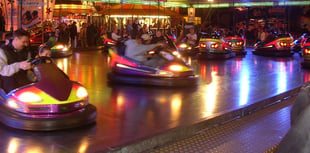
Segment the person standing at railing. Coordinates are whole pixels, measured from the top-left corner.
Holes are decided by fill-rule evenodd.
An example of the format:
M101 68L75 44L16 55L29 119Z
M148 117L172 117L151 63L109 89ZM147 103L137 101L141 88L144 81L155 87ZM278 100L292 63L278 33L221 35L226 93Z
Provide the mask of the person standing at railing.
M75 20L70 26L69 30L70 32L71 47L72 48L76 48L76 43L77 45L76 41L77 33L77 28Z
M84 24L83 22L82 27L80 30L79 36L81 44L82 49L83 48L88 47L87 42L87 26L85 22Z

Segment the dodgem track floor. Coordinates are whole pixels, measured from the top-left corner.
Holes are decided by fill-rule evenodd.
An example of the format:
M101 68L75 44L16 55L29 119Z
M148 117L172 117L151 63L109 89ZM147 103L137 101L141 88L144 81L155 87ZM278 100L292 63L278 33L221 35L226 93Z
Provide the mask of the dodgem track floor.
M103 51L75 51L72 56L56 60L57 65L73 80L81 82L87 89L89 93L89 102L97 108L97 119L95 124L79 128L59 131L43 132L36 132L16 130L0 124L0 152L66 152L70 153L125 152L139 152L186 137L208 126L224 123L232 119L242 117L262 109L266 106L276 103L281 99L297 93L300 86L310 79L310 71L300 67L301 57L296 54L291 57L265 57L252 55L251 50L247 48L248 56L221 61L208 60L186 59L192 66L200 79L199 85L191 88L166 88L147 86L137 86L121 84L109 84L107 78L109 70L109 60Z

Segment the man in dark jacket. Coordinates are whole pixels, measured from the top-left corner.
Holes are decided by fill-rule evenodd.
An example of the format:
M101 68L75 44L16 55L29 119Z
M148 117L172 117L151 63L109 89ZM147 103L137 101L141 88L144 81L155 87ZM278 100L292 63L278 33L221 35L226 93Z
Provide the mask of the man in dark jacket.
M61 23L59 27L58 26L59 31L58 36L58 42L64 44L68 44L69 42L69 35L70 33L68 29L66 24L65 23Z
M77 30L76 22L75 21L71 24L70 28L70 32L71 46L72 48L76 48L76 44Z
M13 33L13 38L12 42L5 46L1 48L0 49L0 74L3 82L2 87L6 92L8 92L18 87L20 87L29 83L30 83L28 79L27 78L27 74L26 70L30 69L31 65L28 60L28 59L32 58L31 57L30 51L29 53L26 48L28 47L29 43L29 38L30 36L28 32L24 30L21 29L17 30Z
M95 24L89 24L88 28L87 26L86 35L87 33L88 46L94 46L95 44L96 39L95 39L98 35L98 31L94 25Z
M159 30L157 30L155 36L151 39L151 43L153 44L156 43L161 42L165 43L166 41L165 37L163 36L161 31Z

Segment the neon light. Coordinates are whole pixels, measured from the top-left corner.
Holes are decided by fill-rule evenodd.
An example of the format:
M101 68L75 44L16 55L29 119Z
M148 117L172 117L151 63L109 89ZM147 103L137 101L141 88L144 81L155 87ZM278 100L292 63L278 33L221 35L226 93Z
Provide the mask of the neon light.
M196 8L219 8L230 7L230 4L228 3L218 3L214 4L194 4L193 7Z
M260 6L271 6L275 5L274 2L249 2L245 3L234 3L234 5L232 6L237 7L245 7Z
M310 5L310 1L293 1L289 2L279 2L278 6L279 5L283 6L292 5Z
M112 17L119 18L125 18L138 17L153 18L166 18L164 19L169 18L171 17L169 16L156 16L142 15L110 15L110 17L114 18Z
M172 2L167 2L169 3L165 3L164 6L165 7L179 7L186 8L191 7L189 5L180 3Z
M271 2L273 1L265 2L239 2L231 3L233 2L227 3L211 3L215 1L213 0L209 0L205 3L199 4L194 4L193 7L196 8L215 8L236 7L242 7L263 6L296 6L298 5L303 6L310 5L310 1L296 1L276 2ZM143 1L129 0L125 1L117 0L82 0L84 1L99 2L112 3L116 3L118 4L122 2L126 4L135 4L154 5L158 5L158 2L152 1ZM177 1L175 0L169 0L165 2L160 2L160 6L167 7L176 7L187 8L191 6L189 4L188 6L188 1L184 0ZM93 7L89 5L64 4L60 4L62 5L55 5L55 9L60 9L58 8L67 9L90 9ZM87 7L89 8L84 8Z
M58 4L60 5L56 4L54 7L54 9L92 9L92 6L88 5L84 5L70 4Z

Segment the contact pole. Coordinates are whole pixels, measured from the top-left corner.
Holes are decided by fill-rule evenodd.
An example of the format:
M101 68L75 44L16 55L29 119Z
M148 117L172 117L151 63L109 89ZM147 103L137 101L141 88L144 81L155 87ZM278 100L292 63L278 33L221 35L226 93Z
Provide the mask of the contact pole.
M158 0L158 10L157 23L157 31L160 27L159 22L159 15L160 9L159 11L160 7L160 0Z
M23 0L20 0L20 18L19 22L20 20L19 28L22 28L22 12L23 4Z
M13 32L13 6L14 8L13 4L14 6L14 1L12 0L11 1L11 24L10 31Z
M41 18L41 22L42 28L41 26L42 30L41 28L42 32L42 42L40 43L44 43L45 39L44 41L44 37L45 33L43 24L44 16L44 0L42 0L42 9L41 7L42 11L41 9L42 13Z

